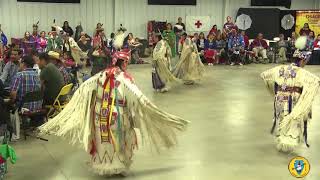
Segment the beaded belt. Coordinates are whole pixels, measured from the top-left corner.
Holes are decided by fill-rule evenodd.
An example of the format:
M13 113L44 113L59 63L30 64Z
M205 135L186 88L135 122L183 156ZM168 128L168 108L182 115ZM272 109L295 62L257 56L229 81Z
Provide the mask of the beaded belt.
M301 94L302 92L302 88L298 87L286 87L285 89L279 88L278 91L283 92L292 92L290 93L295 92Z

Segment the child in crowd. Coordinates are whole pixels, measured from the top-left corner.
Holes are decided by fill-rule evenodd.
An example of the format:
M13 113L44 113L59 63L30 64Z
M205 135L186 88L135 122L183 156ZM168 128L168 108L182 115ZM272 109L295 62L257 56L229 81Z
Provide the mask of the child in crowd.
M212 65L216 63L216 50L215 50L217 47L216 41L215 37L216 38L214 34L209 34L208 39L205 44L204 56L209 66L214 66Z
M63 58L65 66L69 68L75 67L76 65L76 64L72 57L66 52L63 53Z
M203 32L202 31L199 35L199 37L196 43L197 44L198 52L200 53L200 57L203 63L205 62L204 53L205 46L206 42L206 40L205 36Z
M225 50L227 45L227 44L226 40L223 39L221 34L218 34L216 42L216 48L217 54L216 58L217 64L221 63L225 63L227 59L227 54Z

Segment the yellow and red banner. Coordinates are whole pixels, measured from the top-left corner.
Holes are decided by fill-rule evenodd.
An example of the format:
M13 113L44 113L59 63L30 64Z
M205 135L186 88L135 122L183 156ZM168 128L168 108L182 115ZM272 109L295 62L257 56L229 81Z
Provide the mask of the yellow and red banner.
M295 31L298 35L301 28L303 28L304 24L307 23L309 24L309 28L313 31L314 31L316 37L319 33L320 35L320 11L318 10L310 10L308 11L296 11L296 24Z

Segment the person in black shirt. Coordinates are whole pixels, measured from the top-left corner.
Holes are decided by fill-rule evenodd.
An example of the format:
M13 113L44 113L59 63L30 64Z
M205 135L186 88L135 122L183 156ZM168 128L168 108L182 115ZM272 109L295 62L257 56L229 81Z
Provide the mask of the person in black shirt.
M186 31L185 26L186 25L182 22L182 18L180 16L178 19L178 23L175 24L178 25L182 26L182 29L180 29L175 26L174 27L174 32L176 35L176 49L178 52L179 47L179 43L181 36L183 33L184 32Z
M62 26L63 31L64 31L71 37L72 37L74 33L72 29L69 25L68 21L65 21L63 27Z
M180 25L184 28L182 29L180 29L176 27L174 27L174 31L177 35L177 33L181 34L182 31L186 31L185 26L186 25L182 22L182 18L180 16L178 19L178 23L176 23L176 25Z
M0 124L6 123L6 122L10 120L9 108L7 103L4 100L5 98L9 96L9 92L5 90L5 88L3 83L0 79Z

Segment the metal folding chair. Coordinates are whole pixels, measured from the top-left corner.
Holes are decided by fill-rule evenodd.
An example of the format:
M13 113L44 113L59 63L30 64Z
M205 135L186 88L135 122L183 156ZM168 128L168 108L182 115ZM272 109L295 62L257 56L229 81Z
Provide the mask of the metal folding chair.
M54 105L47 106L48 109L49 107L49 111L47 115L50 118L54 117L57 113L61 112L68 103L70 99L68 95L70 94L73 86L73 84L72 83L62 87L62 88L56 98L53 104Z

